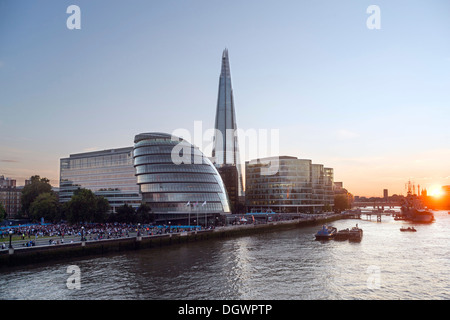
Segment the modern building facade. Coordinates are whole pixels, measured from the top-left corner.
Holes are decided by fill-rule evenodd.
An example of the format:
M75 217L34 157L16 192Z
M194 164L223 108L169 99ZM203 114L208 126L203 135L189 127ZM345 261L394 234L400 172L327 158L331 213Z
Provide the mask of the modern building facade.
M333 184L333 168L324 168L324 165L312 164L312 160L300 159L289 156L276 157L259 159L246 162L246 204L248 211L254 210L269 209L279 213L313 213L331 209L334 203ZM266 169L269 166L275 166L279 170L269 175L263 173L271 171Z
M238 211L241 209L240 205L239 186L239 182L240 176L236 166L232 165L225 165L223 166L216 167L221 177L223 182L229 199L230 209L232 213L246 213Z
M333 168L325 167L324 170L324 197L323 199L325 207L330 208L334 207L334 170Z
M224 49L222 56L221 72L219 79L218 97L217 101L215 123L215 134L212 155L214 163L223 179L231 202L234 207L237 205L240 196L244 195L242 175L242 163L241 165L238 143L236 118L230 68L228 53L228 49ZM232 181L230 175L231 170L237 172L232 176L238 181ZM237 186L237 190L233 189Z
M66 158L60 159L60 181L59 198L62 203L69 201L73 194L73 192L79 188L83 188L91 190L97 195L105 197L108 201L114 213L117 208L126 204L135 208L139 207L142 201L135 175L133 161L133 147L125 147L127 148L112 149L85 153L73 154Z
M197 148L185 140L165 133L144 133L136 135L133 154L135 171L138 186L142 197L142 201L150 206L157 222L186 223L211 223L211 219L215 219L218 215L230 213L230 209L226 191L221 178L217 170L210 160Z

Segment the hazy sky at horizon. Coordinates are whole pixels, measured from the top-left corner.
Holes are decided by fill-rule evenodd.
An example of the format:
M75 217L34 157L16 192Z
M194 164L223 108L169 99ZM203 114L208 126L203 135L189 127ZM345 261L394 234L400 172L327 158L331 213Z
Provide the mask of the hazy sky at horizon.
M382 190L387 187L390 193L405 194L404 185L410 179L424 187L431 188L435 185L450 185L450 15L450 1L380 1L376 0L328 1L272 1L262 0L228 1L195 0L175 1L112 1L60 0L24 1L0 0L0 175L17 179L19 184L34 174L49 178L54 186L59 184L59 159L74 153L132 146L135 134L146 132L171 132L180 128L193 130L195 121L202 121L203 130L212 128L214 123L222 50L228 47L238 127L245 129L278 129L280 134L279 154L306 158L334 169L336 181L343 181L346 188L357 196L382 196ZM66 8L73 3L81 8L81 30L68 30ZM368 5L377 4L381 10L381 29L369 30L366 25Z

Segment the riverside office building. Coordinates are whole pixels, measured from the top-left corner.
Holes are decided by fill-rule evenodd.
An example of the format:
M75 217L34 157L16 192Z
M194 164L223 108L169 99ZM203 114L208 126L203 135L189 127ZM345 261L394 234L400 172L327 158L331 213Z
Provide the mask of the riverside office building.
M60 202L64 203L70 200L75 190L82 188L88 189L94 192L94 194L105 197L108 201L114 213L117 208L126 204L135 208L139 207L142 200L136 180L135 171L133 163L133 147L124 147L126 148L111 149L100 151L72 154L67 158L60 159L60 190L59 194Z
M246 162L246 206L249 211L258 211L270 209L279 213L317 213L331 210L334 204L333 181L333 168L327 168L320 164L313 164L311 160L301 159L289 156L281 156L277 157L263 158Z

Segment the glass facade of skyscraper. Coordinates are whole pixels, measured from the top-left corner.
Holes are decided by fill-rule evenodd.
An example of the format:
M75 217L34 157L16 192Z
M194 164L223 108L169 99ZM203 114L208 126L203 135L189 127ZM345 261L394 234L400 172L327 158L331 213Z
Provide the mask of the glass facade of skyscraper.
M219 173L224 181L230 201L235 210L239 202L239 197L244 196L242 173L238 142L236 131L237 129L235 109L231 77L228 49L224 49L222 56L221 73L220 72L215 122L215 130L214 144L212 152L212 156Z
M312 164L311 160L299 159L295 157L283 156L282 157L264 158L246 162L246 205L249 210L256 209L271 209L276 212L284 212L289 213L306 212L310 213L323 211L332 207L334 202L333 187L333 168L324 168L323 165ZM279 168L275 172L271 170L265 170L270 166ZM271 172L272 174L265 175L264 172Z
M135 136L134 157L135 171L143 202L147 203L160 221L165 220L185 220L192 214L192 220L197 213L203 219L205 215L209 215L208 220L216 214L230 213L226 191L220 175L210 160L197 148L186 141L165 133L144 133Z
M139 207L141 203L141 197L135 175L133 163L133 147L114 149L76 154L72 154L69 158L64 158L60 159L60 190L59 194L60 202L66 202L70 200L75 190L79 188L83 188L91 190L97 195L104 196L109 202L114 212L117 207L127 204L135 208Z

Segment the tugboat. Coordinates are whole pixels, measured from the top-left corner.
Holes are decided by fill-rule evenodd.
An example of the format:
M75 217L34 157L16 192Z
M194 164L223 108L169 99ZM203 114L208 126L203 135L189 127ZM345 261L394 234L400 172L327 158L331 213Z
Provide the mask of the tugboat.
M402 227L401 229L400 227L400 231L404 232L407 231L412 232L416 232L417 230L413 227L407 227L409 228Z
M316 240L329 240L333 238L336 234L337 230L335 227L327 226L323 225L322 229L317 232L315 236Z

